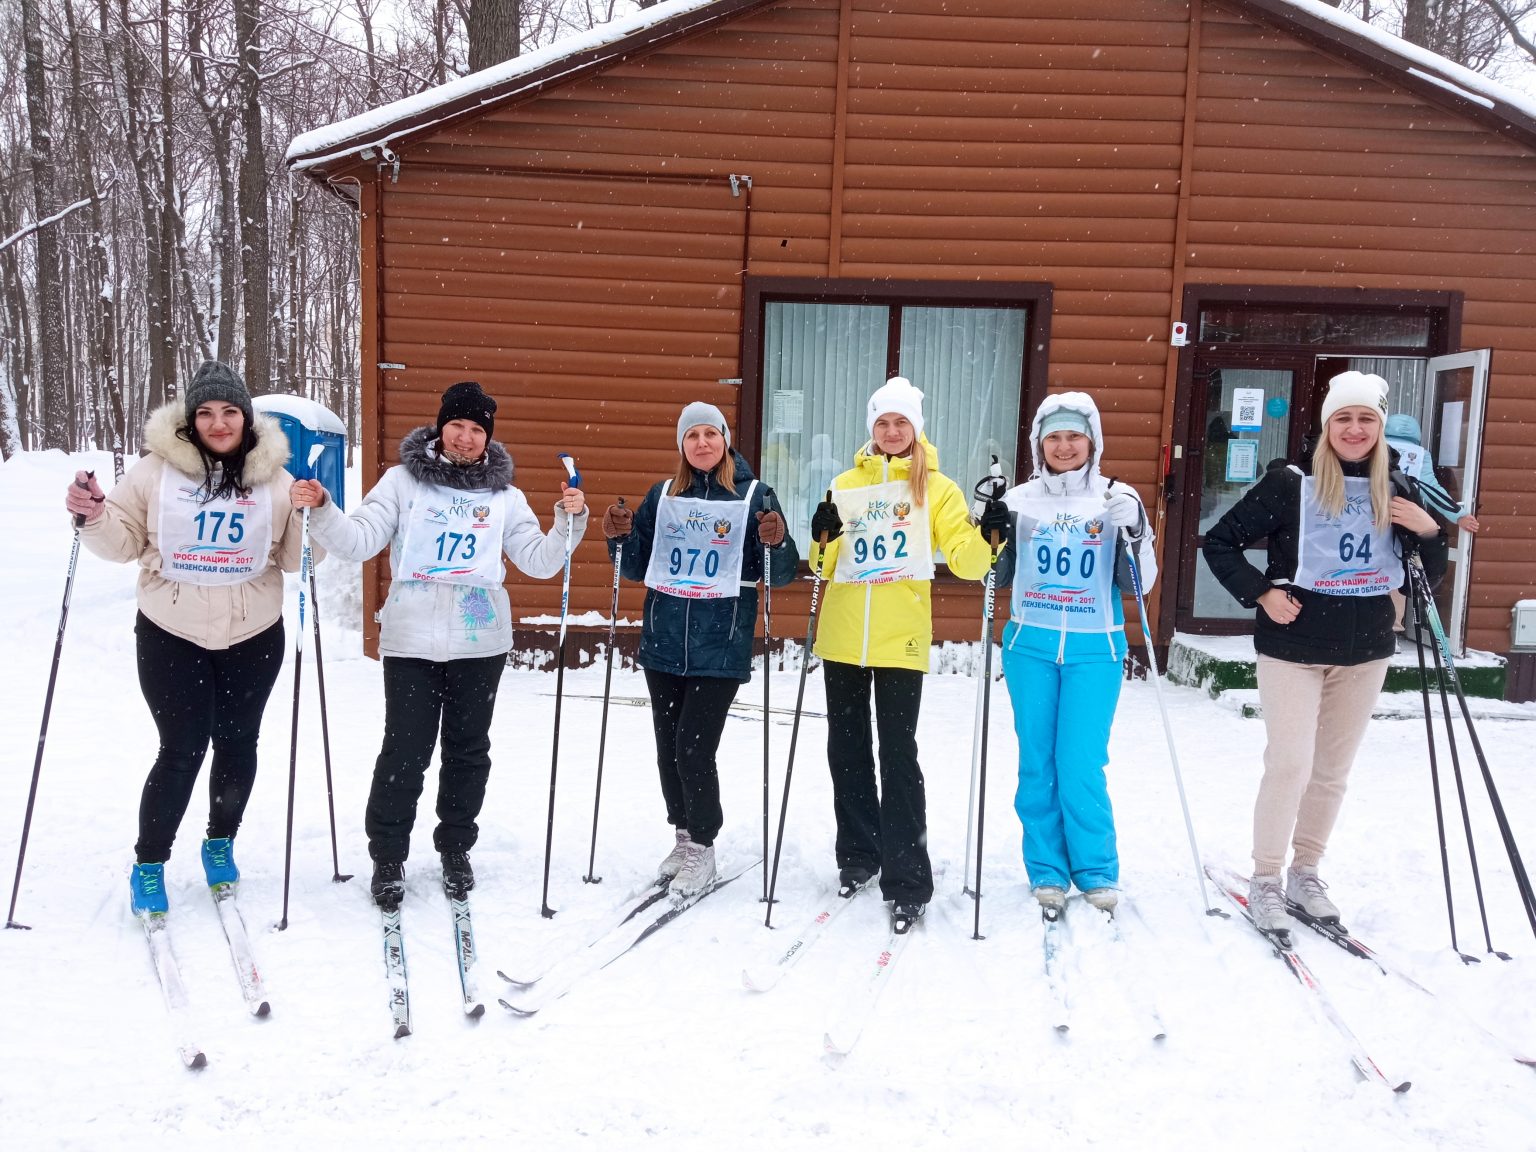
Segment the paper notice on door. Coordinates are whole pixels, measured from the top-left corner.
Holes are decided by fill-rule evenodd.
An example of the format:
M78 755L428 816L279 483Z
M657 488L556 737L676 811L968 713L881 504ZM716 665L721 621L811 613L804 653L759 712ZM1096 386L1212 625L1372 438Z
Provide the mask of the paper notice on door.
M1447 401L1442 404L1439 442L1436 453L1437 464L1448 469L1461 467L1462 433L1465 405L1465 401Z
M1262 388L1235 388L1233 392L1230 426L1232 432L1262 432L1263 409L1265 396Z
M1250 483L1258 478L1259 441L1253 440L1232 440L1227 442L1225 480L1230 483Z

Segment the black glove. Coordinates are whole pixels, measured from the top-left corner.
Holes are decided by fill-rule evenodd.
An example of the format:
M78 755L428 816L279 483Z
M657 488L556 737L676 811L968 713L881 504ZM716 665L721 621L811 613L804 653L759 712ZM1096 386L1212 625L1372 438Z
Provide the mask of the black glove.
M995 549L1000 547L1006 542L1012 521L1012 516L1006 505L1000 500L988 500L978 524L982 537Z
M826 499L818 505L811 522L811 534L814 539L825 544L837 539L842 533L843 526L841 518L836 506L832 499L832 492L828 490Z

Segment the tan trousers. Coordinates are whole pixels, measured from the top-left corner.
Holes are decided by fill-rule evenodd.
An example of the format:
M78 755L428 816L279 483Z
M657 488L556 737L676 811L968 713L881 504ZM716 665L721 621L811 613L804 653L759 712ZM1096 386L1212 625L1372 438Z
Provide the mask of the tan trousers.
M1283 871L1287 842L1292 846L1294 866L1319 864L1345 795L1349 771L1383 684L1389 660L1384 659L1354 666L1299 664L1258 655L1257 678L1267 737L1264 772L1254 812L1254 873L1278 875Z

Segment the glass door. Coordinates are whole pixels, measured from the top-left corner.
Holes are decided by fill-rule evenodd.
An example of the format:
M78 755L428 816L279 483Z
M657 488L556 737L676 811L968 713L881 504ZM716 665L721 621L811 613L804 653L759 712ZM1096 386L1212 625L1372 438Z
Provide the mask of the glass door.
M1178 626L1207 632L1244 631L1251 625L1252 611L1239 604L1216 580L1201 555L1205 535L1262 475L1271 463L1289 462L1297 448L1296 386L1304 365L1272 357L1260 359L1229 354L1204 357L1196 368L1190 425L1183 449L1185 458L1184 523L1194 527L1192 544L1182 550ZM1261 571L1267 563L1264 541L1256 541L1247 556ZM1310 382L1311 358L1304 366Z
M1424 433L1424 447L1431 453L1435 474L1441 485L1468 512L1475 513L1491 350L1481 349L1432 358L1428 361L1428 381L1420 423ZM1473 536L1453 523L1447 528L1451 546L1448 571L1435 596L1437 606L1454 654L1464 656Z

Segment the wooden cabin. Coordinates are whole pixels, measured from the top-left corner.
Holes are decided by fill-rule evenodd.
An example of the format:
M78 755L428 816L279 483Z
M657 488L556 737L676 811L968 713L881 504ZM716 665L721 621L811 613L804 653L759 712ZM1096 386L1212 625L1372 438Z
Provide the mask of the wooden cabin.
M502 403L497 428L537 509L555 499L561 450L577 456L593 507L640 495L676 465L675 418L686 401L706 398L729 414L736 445L778 493L800 540L815 500L864 439L863 401L889 374L905 374L927 392L927 423L945 471L968 491L995 453L1017 479L1029 474L1028 422L1046 391L1087 390L1104 413L1106 473L1134 483L1156 516L1163 572L1152 606L1158 633L1246 630L1250 616L1222 593L1198 557L1202 533L1273 458L1297 455L1331 376L1356 367L1390 379L1395 410L1416 416L1448 487L1476 503L1482 534L1460 534L1441 609L1471 648L1507 653L1513 604L1536 588L1536 103L1311 0L673 0L601 29L294 140L288 164L355 203L361 219L365 484L393 462L403 433L432 418L445 385L476 378ZM612 570L595 524L575 556L572 611L607 613ZM980 629L980 591L942 575L935 586L936 638L968 640ZM774 596L774 636L803 636L809 584ZM553 616L561 589L512 577L520 617ZM387 570L376 562L365 582L368 641ZM637 619L642 589L625 587L620 613Z

